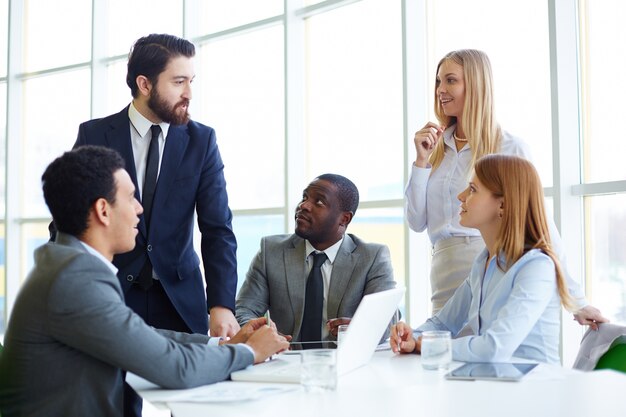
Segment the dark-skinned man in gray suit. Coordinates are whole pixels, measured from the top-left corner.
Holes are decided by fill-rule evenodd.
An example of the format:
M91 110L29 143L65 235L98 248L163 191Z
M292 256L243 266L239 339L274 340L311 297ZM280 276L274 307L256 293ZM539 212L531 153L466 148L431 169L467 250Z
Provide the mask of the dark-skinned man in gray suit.
M356 211L359 201L358 188L348 179L338 174L324 174L314 179L306 188L295 212L295 234L264 237L261 241L261 248L252 262L236 302L236 317L241 325L261 316L268 310L280 333L292 336L295 342L336 339L338 325L349 323L363 296L395 287L389 249L384 245L364 242L353 234L347 234L346 230ZM314 253L325 253L326 257L320 268L323 282L323 301L314 318L308 318L309 288L308 282L312 279ZM313 336L309 336L307 321L312 322Z

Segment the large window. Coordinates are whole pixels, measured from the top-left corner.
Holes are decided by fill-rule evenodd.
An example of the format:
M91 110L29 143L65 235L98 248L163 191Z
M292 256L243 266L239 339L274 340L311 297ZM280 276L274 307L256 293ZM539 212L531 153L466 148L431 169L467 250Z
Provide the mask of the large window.
M623 232L623 228L616 225L626 225L626 193L621 194L587 197L585 207L587 211L586 222L587 227L586 246L588 257L587 271L588 281L588 295L613 322L626 323L626 249L626 236Z
M199 53L200 60L194 101L199 104L198 119L215 128L221 153L224 160L230 205L234 210L243 209L281 207L286 204L284 196L284 88L283 33L282 27L274 26L269 28L201 45Z
M552 161L549 40L548 27L548 10L545 0L516 1L480 0L469 1L457 0L428 0L428 5L432 18L429 22L429 37L432 47L428 62L429 92L434 90L436 64L447 53L453 50L469 48L483 50L490 58L494 79L496 116L503 129L521 138L530 145L534 162L540 174L544 187L552 186ZM430 109L432 109L432 92L429 96Z
M588 298L615 322L626 321L626 269L620 225L626 221L626 176L619 159L626 149L615 121L619 119L626 88L611 72L626 66L625 57L615 52L614 44L625 37L626 6L619 0L592 1L536 0L505 2L498 0L224 0L218 1L174 0L14 1L0 0L0 37L0 268L0 311L9 310L32 262L34 249L47 240L49 215L41 197L40 178L46 164L73 145L79 122L121 111L131 99L126 82L126 56L136 38L151 33L171 33L189 38L197 45L196 76L190 110L193 119L215 128L224 163L234 229L239 243L238 268L240 286L263 235L293 232L293 214L302 189L319 173L332 172L346 175L358 185L362 203L348 231L367 241L384 243L390 248L396 281L408 287L405 316L414 325L426 318L429 300L428 275L430 253L427 235L409 232L404 222L403 193L409 163L414 157L412 134L432 118L435 65L446 52L462 48L483 49L490 57L494 71L497 117L503 128L529 143L557 221L578 212L580 233L564 228L570 262L578 263ZM563 91L571 93L571 103L557 102ZM570 46L571 62L556 59ZM559 36L567 25L573 27L565 42ZM0 334L7 317L0 316ZM577 346L567 346L563 349L575 352Z
M623 116L624 108L619 97L626 97L626 84L610 76L615 72L622 73L621 69L626 68L626 54L616 52L614 46L619 39L626 39L626 28L623 23L626 19L626 3L618 0L592 1L584 0L581 7L581 22L583 26L581 45L582 53L583 99L582 104L585 116L584 123L584 177L585 183L626 180L626 170L620 168L623 164L622 157L626 152L626 143L617 125Z
M0 334L4 332L6 318L5 320L6 302L5 255L5 242L6 242L4 230L6 186L6 179L5 175L6 171L6 122L7 112L4 107L7 102L7 85L6 81L7 69L7 63L8 31L4 30L0 32L0 104L0 135L0 221L2 221L0 228ZM0 0L0 27L8 28L8 0Z
M6 130L6 111L0 112L0 219L2 222L0 226L0 334L4 333L5 323L6 278L5 275L5 265L6 261L5 252L5 245L6 243L4 227L5 211L6 179L5 175L6 171L6 138L5 134ZM5 82L0 82L0 103L6 103L7 95L7 86Z
M284 0L230 0L228 1L211 1L213 2L200 1L200 6L197 17L204 33L213 33L222 31L245 25L275 16L283 14Z
M582 98L581 105L583 117L582 186L578 188L585 199L585 250L587 286L589 297L613 322L626 323L626 242L623 231L626 220L626 171L621 160L626 151L626 142L620 132L619 121L624 109L620 97L626 96L626 84L610 76L620 68L626 67L626 55L617 53L611 46L618 40L626 38L626 29L623 24L626 14L626 3L617 0L595 1L583 0L580 5Z
M86 68L25 80L23 84L24 97L23 102L23 155L21 175L22 203L21 213L26 217L47 217L49 213L43 199L41 188L41 176L52 159L70 149L75 141L79 123L90 118L89 107L90 100L89 89L89 72ZM72 109L67 112L62 109Z
M404 164L401 149L404 140L402 126L402 59L401 16L400 3L383 0L370 0L357 3L309 18L306 23L306 88L307 175L310 179L324 172L340 173L353 180L359 189L362 201L385 200L402 198Z
M104 13L103 20L105 24L104 35L105 55L109 57L119 55L127 55L133 42L137 39L151 33L168 33L179 36L183 36L183 0L159 0L145 1L107 0L101 3ZM103 50L98 52L103 55Z
M0 78L6 77L7 71L7 50L8 44L7 40L8 30L0 30ZM4 28L8 28L8 0L0 0L0 27ZM2 96L1 98L6 99L6 96ZM5 103L4 99L2 103Z
M62 0L51 2L36 0L24 0L24 20L23 24L24 54L23 59L25 72L32 72L90 61L91 43L91 2L71 0Z

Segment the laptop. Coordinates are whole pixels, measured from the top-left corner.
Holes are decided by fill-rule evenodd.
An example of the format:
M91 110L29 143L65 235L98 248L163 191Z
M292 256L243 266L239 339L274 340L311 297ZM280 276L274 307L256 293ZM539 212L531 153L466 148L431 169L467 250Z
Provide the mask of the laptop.
M363 297L349 325L348 330L337 350L337 375L343 375L369 362L381 338L387 329L394 313L405 291L405 288L397 288L367 295ZM275 359L231 373L231 379L235 381L300 383L300 350L290 350L277 355ZM316 342L327 346L333 342Z

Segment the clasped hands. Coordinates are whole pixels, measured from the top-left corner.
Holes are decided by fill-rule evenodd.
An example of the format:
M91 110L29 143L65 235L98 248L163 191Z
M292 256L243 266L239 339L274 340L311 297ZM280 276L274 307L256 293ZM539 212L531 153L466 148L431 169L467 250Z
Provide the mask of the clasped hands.
M239 332L229 339L222 342L219 344L230 344L245 343L253 349L255 358L254 359L255 364L263 362L274 354L279 353L289 348L289 344L290 336L284 336L278 333L275 325L271 320L268 327L266 317L263 317L251 320L243 326Z

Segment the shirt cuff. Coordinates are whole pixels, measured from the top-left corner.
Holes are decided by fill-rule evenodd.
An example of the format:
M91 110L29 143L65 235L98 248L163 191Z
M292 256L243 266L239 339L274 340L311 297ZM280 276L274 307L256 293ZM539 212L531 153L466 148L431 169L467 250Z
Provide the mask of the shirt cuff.
M221 337L210 337L207 343L208 346L219 346L219 342L225 339ZM249 350L251 354L255 357L255 352L252 347L244 343L239 343L236 345L243 346Z
M219 346L219 342L223 340L223 338L219 337L210 337L207 343L210 346Z

